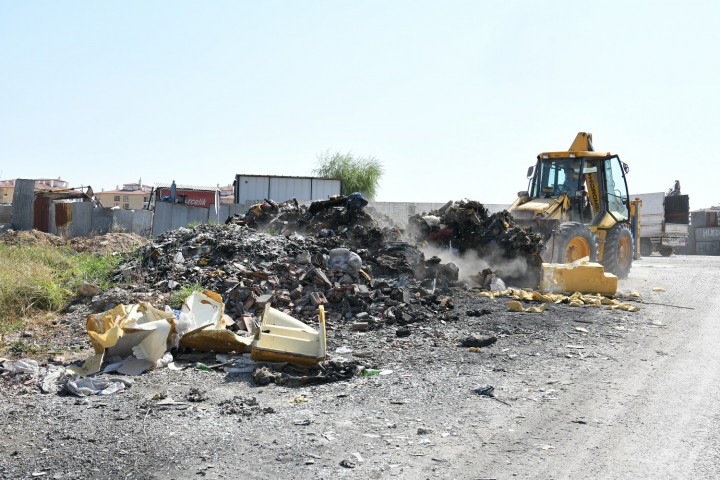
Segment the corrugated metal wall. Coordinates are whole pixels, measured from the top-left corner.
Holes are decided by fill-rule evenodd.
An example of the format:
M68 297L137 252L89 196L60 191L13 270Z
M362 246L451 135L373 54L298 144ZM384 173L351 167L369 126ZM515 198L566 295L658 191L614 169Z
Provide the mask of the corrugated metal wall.
M12 204L12 228L15 230L31 230L33 227L33 208L35 181L28 179L17 179L15 183L15 187Z
M12 206L10 205L0 205L0 223L10 223L12 219Z
M311 199L311 181L300 178L290 178L270 177L270 193L268 198L272 199L277 202L282 202L293 198L300 199Z
M243 203L247 205L249 200L253 202L267 198L269 191L269 177L236 176L238 194L234 200L234 203Z
M36 197L33 206L33 228L46 233L50 233L50 207L53 201L48 197Z
M70 235L69 229L72 219L72 203L64 202L56 202L54 205L54 219L56 235L66 237Z
M341 181L330 179L318 179L306 177L245 176L239 174L236 178L236 197L233 202L251 205L268 198L277 202L281 202L295 198L299 201L322 200L341 193Z
M340 180L320 179L312 179L312 197L304 198L302 200L323 200L342 193L342 183ZM295 197L299 200L301 198Z

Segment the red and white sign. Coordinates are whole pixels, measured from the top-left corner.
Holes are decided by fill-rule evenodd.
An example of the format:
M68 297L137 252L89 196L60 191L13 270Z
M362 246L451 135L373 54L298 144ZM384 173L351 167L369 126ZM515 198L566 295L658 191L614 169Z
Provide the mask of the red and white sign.
M192 206L208 208L214 206L215 198L215 193L213 192L186 190L177 189L176 191L177 195L183 195L187 196L186 204ZM171 189L161 189L160 196L171 196Z

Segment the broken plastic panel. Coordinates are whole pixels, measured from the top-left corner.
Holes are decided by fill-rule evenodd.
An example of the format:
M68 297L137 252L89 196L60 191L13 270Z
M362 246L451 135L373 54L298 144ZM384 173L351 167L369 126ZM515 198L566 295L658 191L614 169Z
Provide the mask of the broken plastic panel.
M193 292L183 303L181 310L184 313L192 313L194 318L195 324L191 331L207 325L214 325L218 330L224 311L224 306L221 296L213 292L207 290L202 292Z
M212 351L225 353L234 351L239 353L244 352L249 352L252 337L241 337L225 328L224 313L224 304L220 295L210 291L195 292L184 301L181 311L186 314L190 314L195 323L194 328L180 338L179 346L205 351Z
M615 275L604 272L604 268L601 264L589 262L589 258L585 257L570 264L543 263L540 287L541 291L551 293L570 293L574 292L587 293L596 293L613 296L616 292L618 279Z
M326 359L326 336L324 307L319 305L319 331L312 328L302 322L266 305L260 326L256 333L256 339L253 343L251 358L255 360L262 360L276 362L291 362L311 366Z

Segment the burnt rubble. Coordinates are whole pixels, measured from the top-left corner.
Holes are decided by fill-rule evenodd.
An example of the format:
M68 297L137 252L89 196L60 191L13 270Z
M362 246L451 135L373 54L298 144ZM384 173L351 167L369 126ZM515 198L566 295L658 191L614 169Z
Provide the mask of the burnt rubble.
M451 249L461 255L469 251L473 251L493 264L493 269L481 272L482 280L478 282L482 285L495 268L502 268L503 264L511 260L518 260L525 263L525 268L504 272L503 279L517 282L527 286L535 286L539 283L540 267L542 263L540 255L546 248L542 235L533 232L532 228L515 224L512 215L506 210L490 214L481 202L469 200L449 202L438 210L416 215L409 219L409 227L414 233L416 241Z
M456 276L448 275L436 259L426 259L416 246L401 240L403 231L396 227L380 226L367 211L355 211L349 223L345 207L324 208L314 215L307 214L307 209L292 202L281 204L266 202L250 209L246 215L231 217L225 225L199 225L192 229L180 229L163 234L141 249L137 258L129 260L116 275L131 270L141 288L169 292L175 289L199 284L205 289L220 293L226 305L225 311L236 323L231 329L246 330L246 317L259 317L267 304L307 323L317 322L319 306L323 304L330 329L335 321L354 321L354 329L365 330L384 324L406 324L441 316L453 305L441 295L441 290L456 286Z
M403 230L380 216L374 216L361 207L349 208L345 197L314 203L309 208L293 200L281 203L267 200L250 208L246 214L229 217L225 225L199 225L191 229L183 228L165 233L141 248L138 256L130 257L116 274L118 278L132 271L132 280L140 285L139 290L169 293L178 288L197 285L220 294L226 306L224 311L235 321L232 330L250 330L252 322L268 305L307 323L317 322L319 306L323 305L330 330L334 321L353 322L353 329L361 331L385 325L402 326L426 320L453 320L451 299L454 288L465 286L458 279L458 267L434 257L426 258L420 248L424 239L449 228L450 234L438 241L463 252L471 248L481 252L500 246L508 258L528 258L545 248L541 238L525 228L516 226L507 211L490 215L481 203L475 202L452 202L436 213L440 220L433 224L419 216L411 217L410 223L416 227L414 238L408 237Z

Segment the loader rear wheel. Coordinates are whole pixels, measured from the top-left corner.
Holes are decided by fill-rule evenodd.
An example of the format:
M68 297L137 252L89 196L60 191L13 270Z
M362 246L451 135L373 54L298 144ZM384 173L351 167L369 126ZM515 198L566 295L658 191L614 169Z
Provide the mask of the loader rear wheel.
M601 263L605 268L606 272L614 274L619 278L623 278L627 277L632 265L634 251L632 234L627 224L616 224L607 232L604 245L603 256Z
M596 262L598 257L598 247L597 238L591 230L585 225L575 222L567 222L561 224L557 230L555 242L555 249L553 257L553 261L560 263L571 263L585 257L589 257L591 262Z
M674 247L660 246L659 246L658 250L661 255L667 257L671 256L674 252L675 248Z

